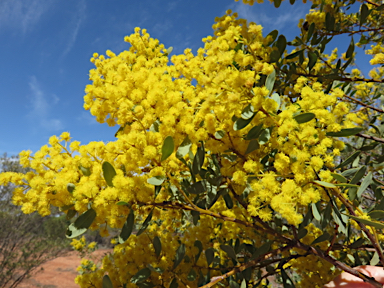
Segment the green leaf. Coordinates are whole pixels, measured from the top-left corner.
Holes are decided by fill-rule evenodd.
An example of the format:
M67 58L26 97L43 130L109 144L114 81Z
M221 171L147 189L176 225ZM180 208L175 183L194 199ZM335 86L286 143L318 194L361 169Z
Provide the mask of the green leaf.
M67 238L74 238L86 232L87 230L91 225L96 217L96 212L92 208L86 211L77 218L74 223L70 224L67 230L66 234Z
M383 223L375 222L365 219L361 219L361 218L355 216L349 215L343 213L343 215L347 216L353 219L366 225L374 227L378 229L384 229L384 225Z
M316 220L320 221L321 219L321 214L319 212L315 203L311 203L311 205L313 216Z
M329 233L327 232L325 232L325 233L316 238L311 244L312 245L323 242L324 241L329 240L331 237Z
M304 228L300 230L299 230L297 234L297 238L300 239L306 236L308 232L308 230Z
M206 188L203 181L198 181L200 182L197 182L193 184L188 188L188 192L192 194L200 194L206 192Z
M192 167L192 171L195 175L199 174L200 171L204 163L205 157L205 150L203 142L201 142L201 147L200 145L197 149L196 154L193 160Z
M327 132L326 134L327 136L336 137L346 137L355 135L359 133L364 130L364 129L360 127L355 127L357 128L347 128L340 130L342 131L336 132Z
M185 255L185 245L183 244L181 244L177 250L176 252L173 268L172 270L174 270L182 261Z
M225 252L226 252L229 257L230 257L236 264L237 260L236 254L234 250L230 245L226 245L222 244L221 246L220 244L220 248Z
M233 202L231 197L229 193L228 193L226 194L225 194L222 196L225 202L226 206L228 209L232 209L233 207Z
M205 254L207 261L208 266L213 262L214 256L214 252L213 248L209 248L205 250Z
M297 115L294 117L293 118L300 124L302 124L310 121L315 118L315 114L313 113L304 113Z
M279 51L276 49L272 51L270 55L270 62L273 63L278 62L280 58L280 56L281 56Z
M155 186L155 195L154 199L156 199L156 198L160 192L162 188L162 186Z
M161 253L162 247L160 239L158 236L155 236L153 240L153 244L155 251L156 256L159 257Z
M219 140L220 139L222 139L225 135L225 131L223 130L218 130L220 131L216 131L214 137Z
M280 7L281 1L282 0L273 0L274 4L275 7L278 8Z
M256 140L251 140L249 143L246 151L245 154L246 155L258 149L259 149L260 146L258 141Z
M229 288L240 288L239 284L236 282L231 278L229 280Z
M196 271L192 268L189 273L187 277L187 280L192 282L193 280L194 282L197 276Z
M67 186L67 191L72 194L75 189L75 185L72 183L68 183Z
M307 37L307 41L309 41L313 34L315 28L315 24L316 23L312 22L308 29Z
M293 53L292 53L285 57L287 59L292 59L298 57L300 53L301 53L306 49L302 49L297 51Z
M174 142L172 136L167 136L164 141L163 144L162 149L162 153L161 162L165 160L173 153L174 149Z
M337 166L336 169L341 168L351 163L360 155L361 151L357 151L350 156L344 161ZM343 176L346 176L343 174L342 172Z
M173 52L173 48L171 45L167 50L167 52L166 52L168 55L171 54L172 50Z
M281 104L281 99L278 93L274 93L271 95L271 99L275 101L278 105L277 104L277 108L278 110Z
M361 6L360 15L360 26L364 24L371 11L369 10L367 5L365 3Z
M133 230L134 222L134 213L132 208L130 211L130 212L127 217L126 221L123 226L121 232L119 236L119 243L121 244L125 242L129 237L131 234Z
M281 271L283 286L285 288L294 288L295 286L293 282L286 272L285 271L284 269L281 269Z
M179 284L178 286L177 279L175 278L174 277L169 286L169 288L178 288Z
M202 244L200 240L196 240L194 243L194 246L198 248L199 250L199 251L195 256L195 262L197 262L200 256L203 249L203 248Z
M153 272L155 272L161 274L164 272L163 269L162 269L158 267L156 268L151 265L152 264L147 264L147 267Z
M372 178L372 172L369 172L360 186L357 192L357 196L360 200L360 198L362 194L373 181Z
M370 212L369 212L368 216L369 216L374 219L380 219L384 218L384 211L382 210L374 210Z
M67 211L66 219L69 220L73 218L76 214L76 210L71 209ZM74 237L76 237L75 235Z
M73 207L75 205L73 204L68 204L70 205L65 205L61 207L60 206L60 211L66 211Z
M331 183L326 182L317 180L314 180L315 183L321 186L329 188L336 188L337 186Z
M86 168L82 166L79 166L80 171L82 172L84 176L89 176L91 175L91 171L90 168Z
M178 148L176 153L176 157L179 159L184 157L188 152L189 151L191 146L192 146L192 143L188 136L186 136L186 137L183 141Z
M109 276L108 275L104 275L102 283L102 288L113 288L113 285L111 280Z
M153 213L153 208L147 217L142 224L140 229L139 230L136 235L137 236L141 235L146 229L148 226L150 221L151 221Z
M325 22L326 30L330 31L334 30L335 20L334 16L329 13L330 12L326 13L326 17Z
M276 42L276 46L279 50L279 56L280 58L283 53L284 53L287 43L286 39L284 35L280 35L277 40Z
M159 119L158 119L151 125L150 130L152 132L159 132L159 127L161 123Z
M351 58L353 55L354 50L355 46L353 37L351 37L351 42L347 50L346 54L346 58Z
M365 173L367 169L366 165L359 168L359 169L353 177L350 182L351 184L355 184L359 182L365 174Z
M152 177L148 179L147 178L147 183L152 184L150 185L160 186L166 179L166 177L164 176L155 176L153 177Z
M120 202L116 203L116 205L122 206L126 205L124 206L130 206L130 204L124 201L118 201Z
M333 185L336 185L334 186L343 187L356 188L360 187L358 185L349 183L338 183Z
M114 168L109 162L105 161L102 165L103 174L104 178L107 183L108 186L113 187L113 179L116 175L116 172Z
M264 243L261 247L257 248L257 249L253 255L251 256L254 258L256 258L267 253L270 249L271 247L271 243L269 242Z
M197 211L191 211L191 212L193 223L195 226L197 225L200 218L200 213Z
M267 76L265 85L269 92L269 96L270 95L274 87L275 80L276 78L276 73L274 69L271 73ZM279 38L280 40L280 37Z
M151 274L151 270L150 269L146 267L137 272L130 280L131 283L135 284L142 283L149 278Z
M79 229L82 228L89 228L89 227L93 222L96 217L96 212L95 210L91 208L83 213L78 217L74 223L75 227Z
M266 144L269 140L271 136L272 128L274 127L271 127L264 129L261 133L259 137L259 141L258 141L260 145Z
M336 180L342 183L347 183L347 179L343 176L339 174L335 173L331 173L331 174L335 180Z
M251 122L253 118L256 114L254 114L251 118L244 120L246 119L240 118L239 118L235 121L233 125L233 129L236 131L240 130L244 128Z
M365 238L363 237L362 237L358 239L350 245L349 244L349 248L350 248L354 249L359 247L365 242Z
M308 51L308 57L309 59L308 66L310 72L316 63L318 58L317 54L311 51Z
M260 136L263 126L263 123L260 124L250 129L246 137L245 136L245 140L249 140L256 139Z
M252 105L251 104L247 105L242 111L241 116L242 119L247 120L253 117L255 113L254 114L254 109Z
M374 266L376 266L379 262L380 261L379 256L377 252L376 250L371 260L369 265Z
M271 36L271 40L270 41L267 45L268 46L272 44L274 42L278 35L278 31L276 30L271 31L269 34L268 34L266 38L268 38L268 36Z

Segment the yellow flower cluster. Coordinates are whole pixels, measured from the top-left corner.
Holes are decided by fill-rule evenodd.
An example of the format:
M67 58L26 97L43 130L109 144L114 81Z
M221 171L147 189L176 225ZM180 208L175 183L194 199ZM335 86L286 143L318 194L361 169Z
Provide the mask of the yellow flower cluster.
M250 224L254 216L268 222L277 213L291 225L301 224L304 207L326 197L322 188L314 183L318 174L325 181L330 181L329 168L334 168L334 159L344 147L342 142L327 136L326 132L334 132L353 127L362 120L349 112L349 105L337 100L343 97L343 91L337 88L324 94L322 84L301 77L293 89L301 96L293 103L287 95L272 94L264 81L275 73L269 59L272 49L268 44L270 40L262 36L262 27L253 23L248 24L229 11L214 24L214 36L204 37L204 47L199 49L195 55L187 48L183 54L169 57L167 49L143 29L136 28L134 33L124 39L131 45L129 49L117 55L107 50L107 56L95 54L91 60L97 67L89 72L92 84L87 86L83 105L101 123L106 122L111 126L120 125L116 141L107 143L97 142L82 145L77 141L72 141L68 132L50 138L48 144L32 156L31 151L24 151L19 155L22 165L35 169L27 174L9 173L0 174L0 184L14 183L19 186L14 193L13 200L26 213L37 211L44 216L50 214L50 205L81 214L91 208L97 213L90 229L98 229L106 235L108 227L121 228L132 208L137 219L145 219L151 212L153 223L148 228L147 233L139 236L132 235L128 242L116 246L113 255L106 256L100 269L94 268L75 279L82 288L92 283L96 287L101 287L102 276L107 272L115 287L128 283L126 287L137 287L128 280L149 263L155 268L161 268L162 273L153 272L150 277L151 283L168 287L173 278L185 280L191 272L189 264L184 260L173 272L176 250L182 242L186 249L186 254L191 260L197 254L195 240L199 239L205 249L214 248L215 254L224 262L225 254L216 247L236 237L243 243L261 244L266 241L251 229L205 215L200 215L199 225L193 226L179 208L159 208L164 203L176 200L183 202L178 186L190 176L190 169L173 154L162 162L162 146L166 138L171 136L177 149L186 138L192 143L191 152L195 153L202 141L207 152L204 169L216 154L220 154L220 170L224 184L232 189L228 197L235 199L242 197L244 205L231 207L220 197L209 211ZM116 172L111 184L106 181L103 169L104 162L111 163ZM156 176L166 180L159 194L155 195L154 187L147 180ZM156 235L161 236L162 251L159 257L153 249L152 239ZM82 239L71 243L79 251L86 246ZM207 267L206 258L199 258L197 267ZM249 150L251 139L257 142L257 148ZM183 236L174 236L183 229ZM188 161L191 156L187 154L183 160ZM252 138L258 128L260 133Z

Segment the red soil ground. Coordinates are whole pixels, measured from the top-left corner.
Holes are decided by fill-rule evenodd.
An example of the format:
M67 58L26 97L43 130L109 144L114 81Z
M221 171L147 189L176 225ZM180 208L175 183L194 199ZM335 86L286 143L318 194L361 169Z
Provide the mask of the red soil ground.
M48 262L47 262L36 269L32 276L28 279L25 279L17 288L33 288L37 287L42 288L79 288L79 286L74 283L74 280L77 275L77 271L76 269L80 264L81 259L78 252L70 252L63 257L59 257ZM107 250L99 249L92 254L92 259L100 259L107 253L112 252L112 250Z

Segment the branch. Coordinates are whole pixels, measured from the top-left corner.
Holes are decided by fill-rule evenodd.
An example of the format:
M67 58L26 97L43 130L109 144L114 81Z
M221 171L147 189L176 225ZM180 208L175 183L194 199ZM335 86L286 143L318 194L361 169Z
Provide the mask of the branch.
M377 239L367 228L364 224L358 221L356 221L360 227L365 233L371 242L376 251L377 252L380 259L381 264L384 265L384 257L380 244L379 244ZM333 189L331 189L331 190L335 195L345 206L348 210L349 213L353 216L357 216L354 210L354 206L350 204L348 200L343 197L337 190Z
M384 111L383 110L370 105L366 104L363 102L359 100L344 94L343 96L363 106L376 111L382 113L384 113Z
M364 33L369 32L376 31L380 32L381 28L371 28L369 29L358 30L350 31L331 31L333 32L327 31L321 31L322 36L323 35L327 35L332 36L344 34L349 34L349 36L350 36L357 33Z
M380 4L367 0L363 0L366 2L377 7L381 6L380 5Z
M324 253L324 252L309 245L304 244L299 241L296 242L296 247L300 249L304 250L320 257L334 265L336 267L357 277L361 279L365 282L369 283L374 286L372 287L382 288L383 286L384 285L376 281L374 277L369 277L366 275L337 260L332 257L331 256Z
M293 73L300 76L319 78L324 78L334 80L336 80L348 82L367 82L380 83L384 83L384 78L383 80L379 80L362 78L358 78L356 77L352 78L342 77L338 77L335 79L333 79L325 77L325 75L318 75L307 73Z
M220 276L218 276L211 278L211 282L205 285L200 287L201 288L209 288L213 286L219 282L239 272L243 271L248 268L256 265L260 262L272 257L283 252L283 251L288 250L295 246L294 243L290 243L292 244L286 246L282 248L279 248L269 253L267 253L258 257L258 258L248 262L238 267L236 267L230 271Z
M365 134L359 133L355 135L358 136L362 138L373 140L377 142L384 143L384 139L382 138L377 137Z

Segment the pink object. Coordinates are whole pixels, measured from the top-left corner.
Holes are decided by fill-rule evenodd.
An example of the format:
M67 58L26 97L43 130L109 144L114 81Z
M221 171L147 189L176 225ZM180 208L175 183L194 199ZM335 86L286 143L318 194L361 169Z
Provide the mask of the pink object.
M371 288L375 286L365 282L361 279L346 272L343 272L332 281L325 285L323 288ZM354 267L354 269L359 271L370 277L374 277L376 281L380 282L380 283L384 284L384 271L383 267L379 267L373 266L366 265L362 266Z

